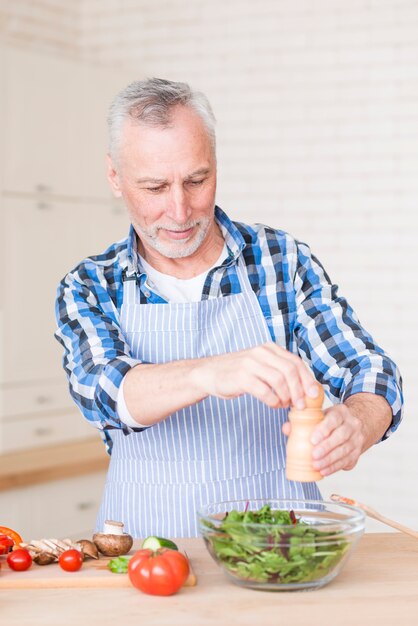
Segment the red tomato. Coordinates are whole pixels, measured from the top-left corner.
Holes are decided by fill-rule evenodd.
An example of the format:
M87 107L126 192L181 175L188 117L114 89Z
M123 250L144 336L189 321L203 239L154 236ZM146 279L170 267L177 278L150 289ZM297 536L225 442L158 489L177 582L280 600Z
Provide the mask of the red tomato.
M164 548L156 551L155 552L149 549L142 549L136 552L129 562L128 569L128 574L131 582L135 587L148 594L165 596L174 594L183 586L189 574L189 563L186 557L178 551Z
M14 543L12 539L8 536L4 534L0 534L0 553L1 555L6 554L10 551L15 544Z
M63 570L70 572L78 571L81 567L83 562L83 557L79 550L75 549L70 549L63 552L59 557L59 564Z
M16 549L10 553L7 557L7 562L10 568L15 571L23 571L28 570L32 563L32 558L30 554L27 550L23 549Z

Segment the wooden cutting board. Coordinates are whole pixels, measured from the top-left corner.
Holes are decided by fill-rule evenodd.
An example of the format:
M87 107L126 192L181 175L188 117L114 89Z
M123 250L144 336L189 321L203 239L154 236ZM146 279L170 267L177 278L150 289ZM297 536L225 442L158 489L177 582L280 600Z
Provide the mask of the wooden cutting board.
M6 562L6 557L2 556L0 560L1 565L0 576L0 589L17 589L56 588L119 588L132 586L127 574L114 574L106 567L111 558L102 556L97 560L89 559L84 561L80 570L76 572L65 572L57 563L41 566L33 563L29 570L22 572L11 571ZM190 562L191 571L184 586L196 586L196 578ZM177 540L177 544L182 552L181 540ZM130 555L135 553L137 548L131 550Z

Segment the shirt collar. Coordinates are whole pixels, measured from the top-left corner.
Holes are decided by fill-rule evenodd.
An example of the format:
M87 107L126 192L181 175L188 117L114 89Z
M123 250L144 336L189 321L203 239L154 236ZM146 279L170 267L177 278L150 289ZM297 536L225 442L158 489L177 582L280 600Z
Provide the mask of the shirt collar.
M229 252L230 259L236 260L246 245L246 243L241 233L237 227L220 207L216 206L215 209L215 219L220 228Z
M127 245L128 267L128 272L136 272L137 266L137 242L136 233L132 224L130 226Z
M220 207L215 206L215 220L218 224L220 228L229 252L230 260L236 260L246 245L245 241L239 230L226 214ZM138 266L137 242L136 233L132 224L131 224L128 237L127 256L128 254L128 273L136 273Z

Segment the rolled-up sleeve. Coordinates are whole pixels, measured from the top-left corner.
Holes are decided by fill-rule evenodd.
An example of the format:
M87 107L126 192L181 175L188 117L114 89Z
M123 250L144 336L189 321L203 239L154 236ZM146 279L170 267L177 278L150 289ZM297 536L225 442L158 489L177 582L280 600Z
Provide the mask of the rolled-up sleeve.
M297 265L294 278L296 298L296 315L295 332L299 354L308 362L316 377L325 387L331 400L335 402L342 402L350 396L360 392L368 392L385 397L392 410L392 422L382 438L383 441L398 427L401 420L403 407L402 378L395 363L362 326L353 310L345 299L339 296L337 286L332 284L322 265L311 253L308 245L297 243Z
M115 428L121 429L126 433L144 429L131 427L120 421L117 412L117 398L122 379L129 370L141 362L131 357L129 346L126 342L120 328L118 311L94 265L85 264L67 275L61 282L57 290L56 309L57 330L55 336L64 348L63 366L67 375L71 395L87 421L93 426L102 431ZM108 443L108 436L104 433L103 437Z

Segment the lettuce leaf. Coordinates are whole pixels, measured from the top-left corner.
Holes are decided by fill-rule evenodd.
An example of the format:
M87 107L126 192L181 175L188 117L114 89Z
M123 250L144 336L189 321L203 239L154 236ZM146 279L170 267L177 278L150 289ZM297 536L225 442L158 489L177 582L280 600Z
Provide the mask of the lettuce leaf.
M340 561L349 547L348 542L335 532L323 531L296 518L293 511L273 510L266 504L260 510L242 512L234 510L228 513L219 526L205 522L210 532L204 533L210 551L217 560L221 561L229 572L238 578L263 583L301 583L315 581L328 575Z

